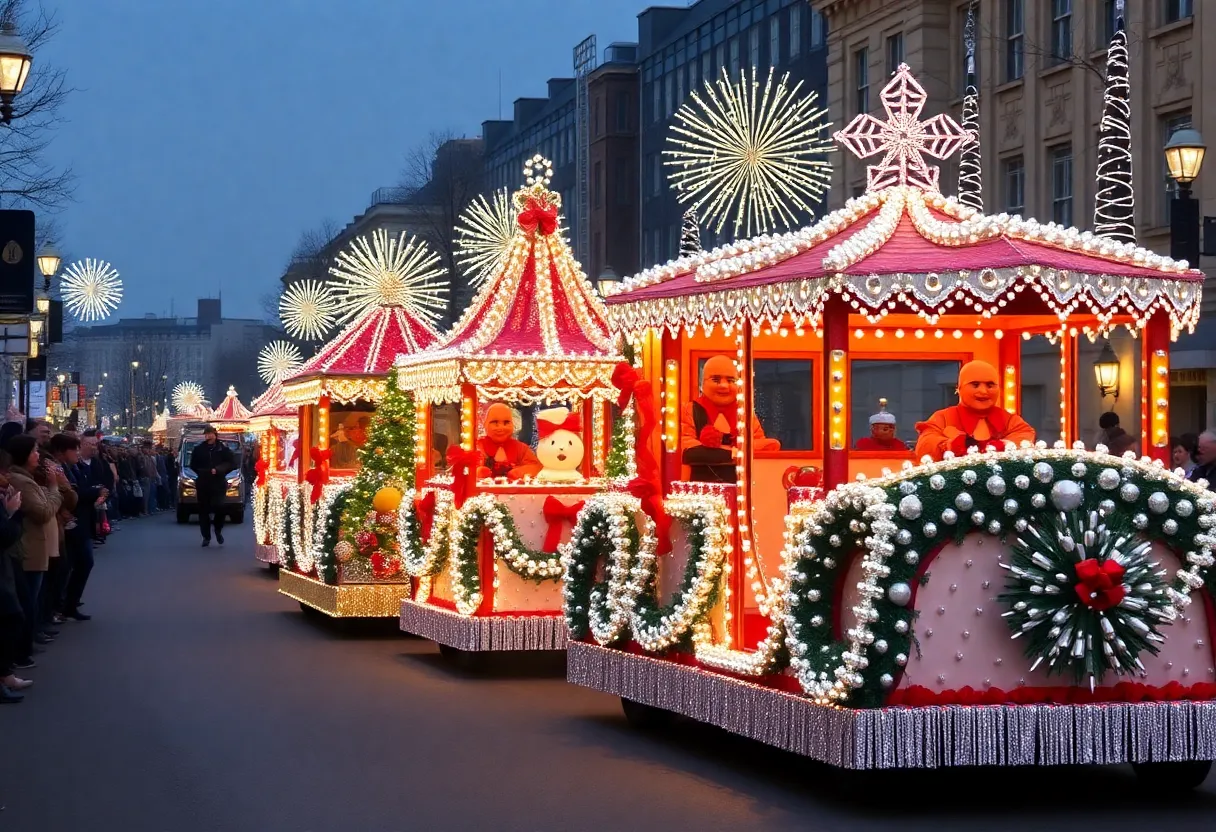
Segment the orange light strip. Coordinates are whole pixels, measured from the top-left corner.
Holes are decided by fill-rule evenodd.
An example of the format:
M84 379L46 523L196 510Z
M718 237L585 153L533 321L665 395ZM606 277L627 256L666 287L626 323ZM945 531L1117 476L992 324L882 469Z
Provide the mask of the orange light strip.
M328 397L322 397L318 404L318 428L317 447L323 450L329 448L329 417L330 401Z
M1169 442L1169 356L1165 350L1154 350L1151 357L1151 383L1152 387L1151 432L1153 447L1166 448Z
M846 433L845 418L845 411L847 399L847 379L846 352L842 350L832 350L829 357L831 419L830 440L830 450L844 450Z
M1017 389L1018 385L1017 376L1017 368L1012 364L1006 364L1004 368L1004 409L1010 412L1017 412Z
M677 452L679 445L679 412L680 408L678 391L679 385L679 363L673 359L668 359L664 365L663 386L661 394L662 402L662 440L667 451L671 453Z

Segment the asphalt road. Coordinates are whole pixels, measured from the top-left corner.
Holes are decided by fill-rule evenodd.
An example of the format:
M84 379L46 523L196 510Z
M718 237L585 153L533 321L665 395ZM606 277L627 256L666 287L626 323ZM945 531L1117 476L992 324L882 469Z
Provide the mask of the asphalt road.
M1145 795L1128 769L951 771L847 775L690 722L655 736L628 728L615 698L566 685L560 657L512 657L484 675L469 676L443 662L430 642L403 636L385 621L354 627L307 620L253 558L250 526L230 527L227 547L200 549L196 531L160 517L127 523L99 553L85 608L95 620L65 625L61 636L40 659L26 703L0 709L0 831L6 832L279 832L387 832L391 830L741 830L1010 829L1158 829L1210 822L1216 807L1216 776L1197 794L1181 800Z

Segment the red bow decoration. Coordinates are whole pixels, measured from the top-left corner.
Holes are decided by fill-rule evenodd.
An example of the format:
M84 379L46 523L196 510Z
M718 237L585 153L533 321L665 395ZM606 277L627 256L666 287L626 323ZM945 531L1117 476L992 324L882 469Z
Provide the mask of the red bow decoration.
M1081 602L1095 610L1102 611L1118 605L1127 593L1121 582L1125 571L1123 567L1113 560L1109 559L1100 563L1093 557L1077 564L1076 571L1079 582L1074 588Z
M475 450L467 451L459 446L450 446L447 452L447 460L452 470L453 476L453 492L455 505L458 509L475 492L476 472L481 462L481 454Z
M656 552L660 555L669 554L672 550L672 545L670 539L670 530L671 520L664 510L659 490L655 484L639 477L630 481L626 488L627 492L641 501L642 510L654 521L655 525L657 543Z
M258 487L264 486L266 482L266 474L270 464L264 459L259 459L255 464L255 470L257 474L256 483Z
M581 433L582 421L579 414L575 413L571 413L560 423L542 419L537 419L537 425L539 438L543 439L548 437L556 431L563 430L577 434Z
M300 455L300 444L301 440L298 436L292 443L292 453L290 459L288 460L287 467L290 468L298 462Z
M312 447L310 454L315 464L304 476L305 481L311 484L310 502L316 504L321 496L323 487L329 480L329 461L333 452L329 449L321 449L317 447Z
M432 530L436 503L436 491L429 491L421 498L415 500L415 509L419 524L421 540L425 541L429 539Z
M546 499L543 505L543 515L548 525L543 544L543 552L556 552L560 541L563 522L573 524L584 505L584 501L579 501L568 506L554 496L550 495Z
M535 199L529 199L525 210L520 213L517 221L521 229L528 233L539 231L542 236L548 236L554 233L557 227L557 219L558 213L556 208L540 201Z

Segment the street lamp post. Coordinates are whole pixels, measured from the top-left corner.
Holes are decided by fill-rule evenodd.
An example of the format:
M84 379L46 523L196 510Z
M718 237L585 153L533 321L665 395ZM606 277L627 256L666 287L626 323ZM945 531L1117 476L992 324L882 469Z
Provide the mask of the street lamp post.
M22 90L27 79L32 61L32 56L27 46L18 33L15 23L11 19L0 24L0 120L5 124L11 123L13 115L12 101Z
M601 297L606 297L612 286L613 286L621 280L620 276L610 266L606 266L596 280L596 288Z
M129 434L132 439L134 438L135 415L136 409L135 382L136 384L136 372L139 366L139 361L135 360L131 362L130 383L130 397L129 418Z
M1164 148L1167 169L1170 176L1177 184L1177 191L1171 202L1170 233L1170 257L1176 260L1186 260L1192 268L1198 268L1200 257L1200 215L1198 201L1193 198L1191 185L1199 175L1207 148L1200 133L1193 129L1185 128L1174 131Z

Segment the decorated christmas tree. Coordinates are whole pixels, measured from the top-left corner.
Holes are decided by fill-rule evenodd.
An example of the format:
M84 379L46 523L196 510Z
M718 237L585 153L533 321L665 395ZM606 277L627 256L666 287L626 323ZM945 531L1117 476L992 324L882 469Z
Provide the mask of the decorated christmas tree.
M972 140L964 145L960 153L958 192L959 201L978 211L983 211L981 157L979 137L979 95L977 85L975 58L976 39L975 0L973 0L969 8L965 28L966 68L966 86L964 94L961 122L963 128L971 134Z
M696 213L694 209L690 208L683 215L679 253L680 257L689 257L702 251L700 235L700 230Z
M1094 223L1095 232L1121 242L1135 243L1135 235L1130 122L1131 116L1127 34L1124 27L1123 0L1115 0L1115 31L1108 48L1106 85L1099 137L1097 177L1098 190L1095 202Z

